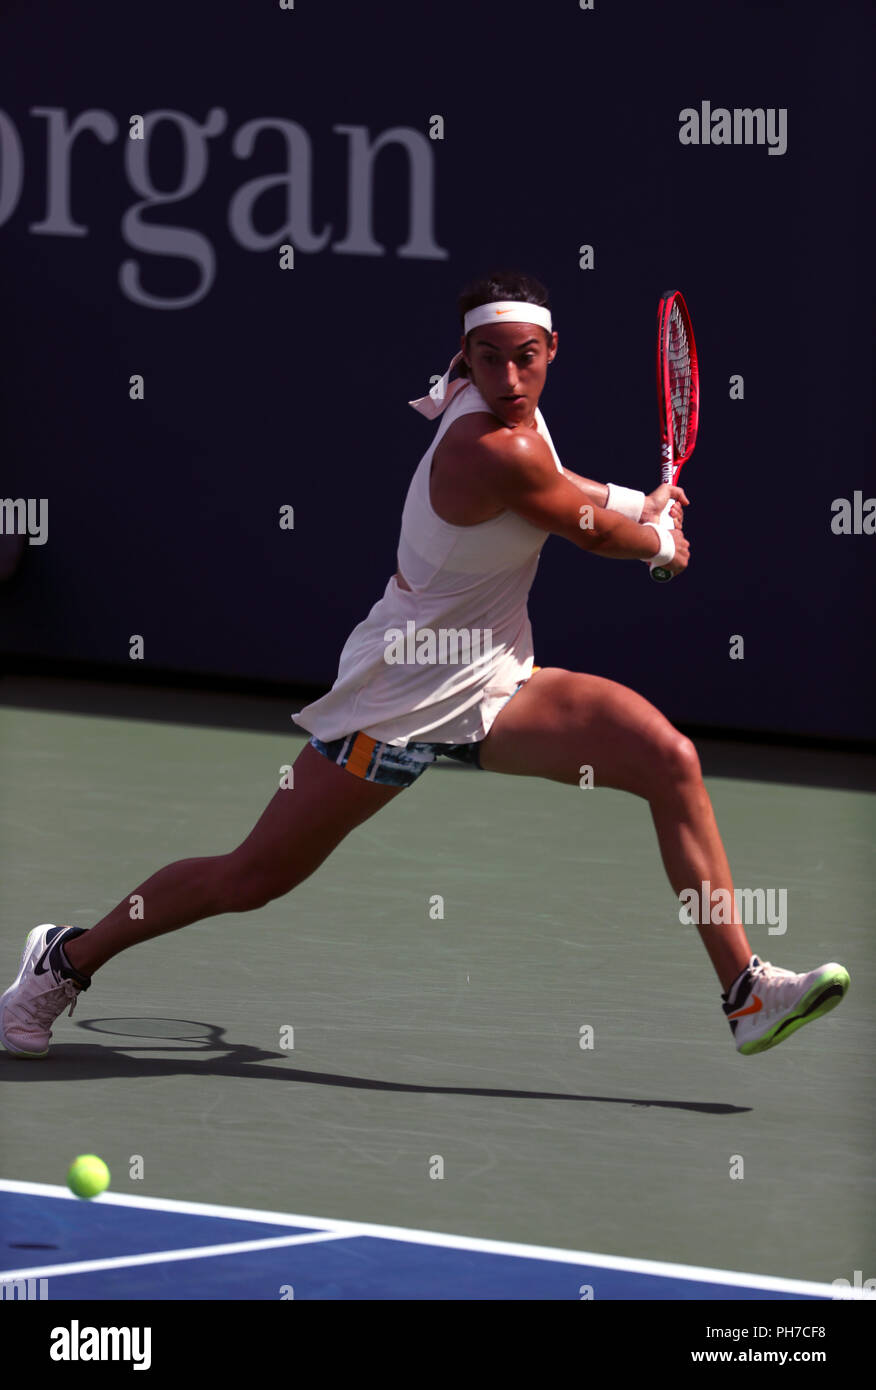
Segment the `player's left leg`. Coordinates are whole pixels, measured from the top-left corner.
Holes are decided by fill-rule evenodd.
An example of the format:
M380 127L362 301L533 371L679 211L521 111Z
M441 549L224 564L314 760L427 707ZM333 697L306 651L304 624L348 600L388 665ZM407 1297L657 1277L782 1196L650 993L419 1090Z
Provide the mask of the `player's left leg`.
M699 921L698 929L726 996L724 1005L740 1051L761 1051L839 1002L849 984L846 971L833 963L805 976L775 969L752 954L734 895L731 873L695 748L653 705L630 689L604 678L541 667L500 711L480 749L480 766L487 771L542 777L579 786L584 766L593 768L593 786L625 790L648 800L667 876L676 894L693 889L699 903L703 883L722 891L730 922Z
M45 923L29 932L16 981L0 997L0 1041L11 1054L31 1058L47 1055L54 1022L68 1007L72 1013L79 992L90 987L92 974L122 951L208 917L253 911L292 891L319 867L345 836L402 792L402 785L380 783L350 774L307 743L294 762L294 789L276 791L246 840L230 852L179 860L157 871L90 930ZM131 916L132 898L147 910Z

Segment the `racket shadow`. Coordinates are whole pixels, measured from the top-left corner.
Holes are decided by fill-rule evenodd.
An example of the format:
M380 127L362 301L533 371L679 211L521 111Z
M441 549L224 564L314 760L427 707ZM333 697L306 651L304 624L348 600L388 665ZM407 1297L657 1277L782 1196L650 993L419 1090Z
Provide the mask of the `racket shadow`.
M75 1024L83 1032L118 1037L116 1044L60 1044L37 1066L2 1053L4 1081L83 1081L112 1078L140 1079L173 1075L246 1077L264 1082L295 1083L358 1090L370 1090L408 1094L452 1095L498 1099L525 1099L677 1110L704 1114L733 1115L749 1113L752 1107L709 1101L688 1101L651 1097L628 1097L524 1089L442 1085L392 1081L347 1074L316 1072L288 1066L281 1052L224 1040L225 1030L216 1025L180 1020L91 1019ZM172 1037L159 1026L182 1023L199 1033ZM183 1054L190 1049L196 1054L222 1049L227 1055L188 1061ZM128 1052L175 1052L174 1058L127 1056ZM120 1025L143 1025L135 1032L126 1031ZM127 1042L130 1037L141 1039L138 1045ZM142 1031L152 1024L158 1031Z

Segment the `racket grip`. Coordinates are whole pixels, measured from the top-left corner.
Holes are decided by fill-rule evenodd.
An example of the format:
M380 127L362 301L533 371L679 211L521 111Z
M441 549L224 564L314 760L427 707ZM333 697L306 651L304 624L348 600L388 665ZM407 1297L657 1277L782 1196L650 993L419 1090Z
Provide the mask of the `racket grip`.
M669 569L652 561L649 565L649 571L653 580L661 583L670 581L674 576ZM670 514L674 499L669 499L660 516L658 524L669 529L674 529L674 524Z

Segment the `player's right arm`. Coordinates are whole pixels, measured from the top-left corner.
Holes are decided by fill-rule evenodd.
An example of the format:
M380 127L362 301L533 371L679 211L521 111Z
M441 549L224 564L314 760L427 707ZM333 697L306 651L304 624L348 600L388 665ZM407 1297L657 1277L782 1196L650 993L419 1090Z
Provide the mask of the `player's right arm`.
M533 431L519 429L494 432L483 436L471 446L471 463L485 487L498 504L516 513L536 527L560 536L583 549L607 558L628 559L650 559L660 551L660 539L652 525L641 525L603 507L582 502L582 491L560 472L545 441ZM675 531L676 558L669 567L676 573L687 566L689 546L681 531ZM680 489L673 488L673 495L682 493Z

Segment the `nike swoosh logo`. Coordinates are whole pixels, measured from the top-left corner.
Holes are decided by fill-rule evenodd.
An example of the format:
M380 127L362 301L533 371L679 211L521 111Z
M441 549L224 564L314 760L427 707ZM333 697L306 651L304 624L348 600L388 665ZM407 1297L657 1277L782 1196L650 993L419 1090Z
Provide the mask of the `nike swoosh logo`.
M497 310L494 312L498 315L506 314L513 311L510 309L506 309L504 310Z
M754 1002L746 1008L729 1015L729 1019L734 1020L749 1015L757 1014L762 1008L762 1002L758 996L753 996Z
M34 967L34 974L40 975L44 973L48 973L49 967L42 965L51 951L55 943L54 937L43 953Z

